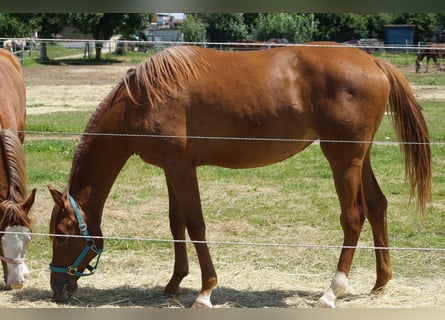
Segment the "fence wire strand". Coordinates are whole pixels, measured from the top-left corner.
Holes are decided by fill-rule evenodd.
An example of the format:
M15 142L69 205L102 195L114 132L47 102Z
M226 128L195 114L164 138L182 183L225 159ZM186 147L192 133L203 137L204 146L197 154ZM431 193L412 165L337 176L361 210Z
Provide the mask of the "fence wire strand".
M119 133L103 133L85 132L81 133L77 132L61 132L27 131L15 131L29 135L52 136L74 136L78 137L85 136L112 137L137 138L169 139L181 139L204 140L222 140L241 141L264 142L312 142L317 141L321 143L347 143L368 144L388 146L415 145L426 145L443 146L445 145L445 141L422 142L400 141L377 141L355 140L316 139L283 138L253 137L241 137L219 136L189 135L141 134ZM4 129L0 129L0 131L7 131Z
M105 236L93 236L56 234L46 233L39 233L11 231L0 231L0 234L25 234L33 236L46 237L80 238L99 239L104 240L127 241L149 242L164 243L179 243L200 244L215 245L238 246L274 247L306 248L307 249L342 249L346 248L366 250L380 250L403 251L418 251L441 252L445 252L445 248L423 247L382 247L358 245L356 246L332 245L295 243L278 243L258 242L226 241L214 241L208 240L204 241L188 240L161 239L159 238L135 237Z
M370 144L384 146L418 145L427 144L441 147L445 145L445 141L437 141L426 143L422 143L406 141L358 141L340 140L310 139L279 138L257 137L235 137L213 136L191 135L158 135L144 134L110 133L62 132L26 131L18 131L27 135L46 136L60 136L71 137L92 136L113 137L136 138L165 139L182 139L205 140L222 140L260 142L284 142L288 143L305 142L334 143L349 143ZM210 245L245 246L268 247L282 247L316 249L337 249L350 248L366 250L416 251L441 252L445 252L445 248L421 247L394 247L356 246L328 245L319 244L287 243L248 242L236 241L205 241L183 240L163 239L140 237L100 236L89 236L90 238L106 240L123 241L155 242L160 243L175 243L179 242L184 243L198 244L203 243ZM119 40L115 43L155 44L172 45L200 45L206 46L206 43L173 42L165 41L123 41ZM403 49L415 52L428 47L420 46L376 46L368 45L363 48L381 50L379 49ZM86 238L82 235L67 235L44 233L32 233L31 231L30 235L40 237L53 237ZM44 42L79 42L83 41L88 42L92 40L70 39L59 40L49 39L38 39L37 43ZM223 45L228 48L231 45L242 45L255 47L263 44L239 43L210 43L213 45ZM273 46L299 46L298 44L273 44ZM22 232L0 231L0 234L12 233L16 234ZM96 41L94 42L105 44L111 41ZM309 45L322 47L327 45L316 45ZM359 44L354 47L362 48ZM300 46L309 46L306 44Z

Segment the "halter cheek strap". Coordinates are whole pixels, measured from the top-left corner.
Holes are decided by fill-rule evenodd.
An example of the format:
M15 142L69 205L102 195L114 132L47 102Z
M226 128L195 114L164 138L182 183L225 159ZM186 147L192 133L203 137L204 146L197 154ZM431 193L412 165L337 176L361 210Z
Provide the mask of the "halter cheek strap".
M68 194L68 199L75 213L79 228L82 234L86 238L86 243L84 248L78 257L71 266L67 267L56 267L50 264L50 270L53 272L62 273L66 273L72 276L77 276L79 277L93 275L97 267L99 262L100 256L103 250L102 248L97 248L95 244L94 239L90 236L88 232L87 225L84 220L81 214L79 207L73 198ZM80 264L85 258L89 251L93 251L97 256L96 262L93 266L89 264L86 267L88 273L77 271Z

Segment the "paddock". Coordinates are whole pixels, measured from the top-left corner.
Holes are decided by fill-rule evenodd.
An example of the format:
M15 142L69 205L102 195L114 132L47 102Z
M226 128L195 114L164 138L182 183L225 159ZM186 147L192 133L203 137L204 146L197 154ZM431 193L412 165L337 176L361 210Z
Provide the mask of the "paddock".
M317 146L312 146L298 156L267 168L236 171L206 167L199 171L203 206L211 252L219 275L219 284L212 295L215 308L312 307L323 293L332 276L342 237L339 221L339 211L330 171ZM27 257L31 274L24 289L16 292L4 291L0 292L0 306L44 308L73 307L190 307L199 289L194 285L201 280L194 250L190 250L190 274L182 281L183 293L175 297L164 296L163 289L172 272L173 253L168 222L168 202L163 174L155 168L146 165L136 158L131 159L116 182L104 209L103 224L105 250L96 274L79 280L80 289L68 305L58 305L51 301L52 294L49 285L50 244L47 236L49 219L53 203L45 185L50 182L61 188L65 185L69 171L70 157L79 137L68 130L57 134L36 130L27 134L25 145L28 159L30 188L37 188L37 197L33 210L36 222L35 233ZM434 107L423 108L435 143L433 147L433 203L429 206L424 222L408 202L409 190L403 179L403 164L399 149L388 126L381 132L373 149L373 159L382 163L376 166L376 175L389 200L388 219L394 276L383 296L368 295L374 280L374 254L370 226L365 223L346 294L337 300L337 308L402 307L440 307L445 305L444 201L445 185L443 162L445 152L441 133L433 130L442 130L438 113L445 103L445 87L437 85L413 86L419 101L435 102ZM30 128L52 128L51 117L85 113L85 120L131 65L105 65L101 66L44 66L24 70ZM428 238L437 239L442 237L442 246L428 247ZM47 144L54 144L50 158L40 151ZM51 182L42 172L47 170L59 180ZM287 178L283 183L272 183L278 179ZM265 234L260 238L255 236L260 230ZM412 67L403 71L414 73Z

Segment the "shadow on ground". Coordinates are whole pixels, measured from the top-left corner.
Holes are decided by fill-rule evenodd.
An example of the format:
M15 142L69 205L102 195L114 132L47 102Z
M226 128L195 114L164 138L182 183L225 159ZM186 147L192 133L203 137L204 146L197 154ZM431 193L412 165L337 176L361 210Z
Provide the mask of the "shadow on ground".
M181 294L175 296L171 296L164 294L163 287L146 288L125 286L108 289L98 289L90 287L81 287L71 299L70 301L64 304L59 304L53 303L55 307L121 307L169 308L190 308L198 294L197 290L183 288ZM296 290L281 290L277 289L261 291L256 291L238 290L226 287L217 287L212 294L212 301L215 307L226 308L266 308L313 307L322 293ZM43 301L51 302L52 292L48 290L24 289L14 294L14 301L21 302L35 303ZM340 299L350 300L353 296L347 295Z

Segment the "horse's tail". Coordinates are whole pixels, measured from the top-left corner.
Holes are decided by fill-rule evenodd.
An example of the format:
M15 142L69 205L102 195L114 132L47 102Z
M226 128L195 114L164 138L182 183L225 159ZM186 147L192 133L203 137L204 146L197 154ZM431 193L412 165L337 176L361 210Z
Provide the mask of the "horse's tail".
M410 198L413 198L417 188L417 202L418 208L423 216L426 208L426 204L431 201L431 161L430 140L427 126L420 107L417 103L408 81L402 75L394 66L381 59L375 58L375 62L386 75L390 83L389 109L398 138L401 143L401 147L405 160L405 175L410 184Z

